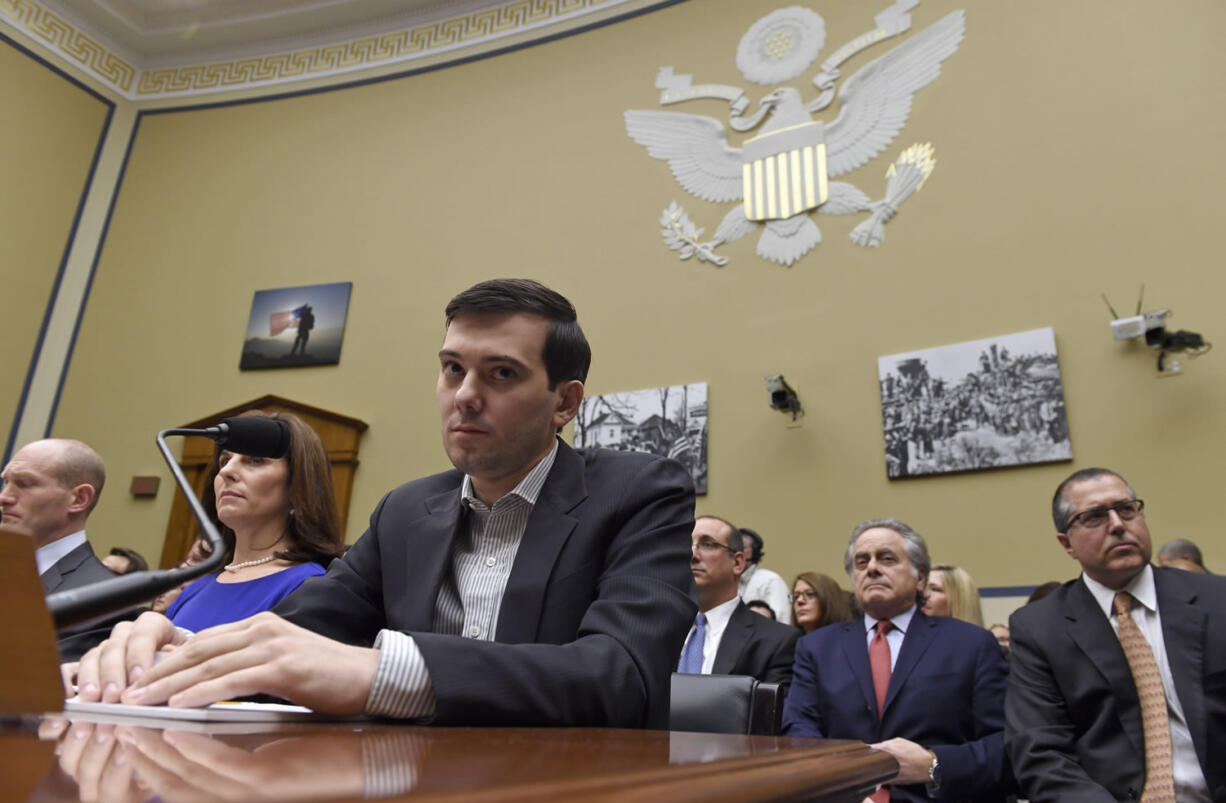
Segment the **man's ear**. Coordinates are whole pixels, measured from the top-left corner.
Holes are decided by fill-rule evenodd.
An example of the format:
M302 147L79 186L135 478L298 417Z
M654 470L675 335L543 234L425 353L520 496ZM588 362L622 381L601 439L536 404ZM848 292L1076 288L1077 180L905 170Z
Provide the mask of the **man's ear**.
M584 396L584 384L578 380L570 380L560 383L554 390L558 394L557 401L553 417L553 422L556 429L560 429L572 420L577 414L581 402Z
M746 556L744 552L737 552L732 555L734 563L733 573L735 577L739 578L743 574L747 567L748 563Z
M1069 538L1066 533L1057 533L1056 537L1058 541L1069 556L1076 559L1076 555Z
M72 514L80 514L89 510L96 496L95 489L91 485L83 483L74 487L72 490L71 500L68 506L67 511Z

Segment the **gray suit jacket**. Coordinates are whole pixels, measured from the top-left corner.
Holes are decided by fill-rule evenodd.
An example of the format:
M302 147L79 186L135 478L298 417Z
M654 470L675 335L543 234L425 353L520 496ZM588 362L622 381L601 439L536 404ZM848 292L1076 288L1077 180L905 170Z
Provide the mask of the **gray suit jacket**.
M1144 784L1143 734L1139 698L1119 640L1081 578L1067 583L1046 598L1021 608L1011 616L1012 666L1006 703L1007 749L1024 796L1034 801L1063 800L1109 801L1138 799ZM1226 631L1226 578L1154 567L1154 577L1165 646L1176 689L1212 799L1226 802Z
M117 577L115 573L106 568L96 556L90 544L86 542L72 550L50 567L41 576L45 595L78 588ZM83 654L106 638L115 623L132 618L133 614L125 614L105 621L67 629L58 633L58 641L62 662L78 661Z

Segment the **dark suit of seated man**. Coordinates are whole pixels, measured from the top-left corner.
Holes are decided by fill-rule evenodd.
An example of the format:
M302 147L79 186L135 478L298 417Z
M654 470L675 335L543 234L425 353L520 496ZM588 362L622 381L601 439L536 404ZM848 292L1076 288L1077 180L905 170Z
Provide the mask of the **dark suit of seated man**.
M1151 541L1141 502L1121 476L1106 469L1094 468L1075 472L1057 488L1051 509L1059 543L1082 566L1082 575L1038 601L1021 608L1011 616L1012 661L1007 702L1007 745L1022 792L1033 801L1075 800L1094 801L1133 800L1226 801L1226 579L1150 566Z
M85 529L87 520L98 501L105 482L105 471L102 459L92 448L80 441L68 439L47 439L31 442L17 452L3 470L0 500L4 525L27 531L35 542L37 566L45 595L79 588L116 577L98 559L86 537ZM116 621L133 617L135 613L107 618L106 622L74 627L60 632L58 643L62 661L73 661L106 638Z
M747 565L742 532L719 517L703 516L696 521L692 536L691 569L699 598L699 613L683 647L677 671L696 674L750 675L761 681L787 686L791 681L794 648L799 635L798 630L754 613L740 600L738 580Z
M892 754L900 763L899 775L875 794L873 800L1005 800L1011 785L1003 748L1003 712L1007 665L993 636L985 629L951 618L926 616L919 608L931 562L923 539L900 520L880 519L863 522L854 529L844 561L864 618L830 625L801 638L797 646L793 682L784 710L784 734L792 736L858 739Z
M534 724L667 727L670 673L693 614L686 539L693 526L693 485L680 464L651 455L568 449L554 434L576 415L591 354L569 300L528 280L495 280L468 289L449 303L436 392L446 453L457 470L411 482L389 493L372 513L370 530L325 575L307 582L271 612L185 638L155 613L116 630L109 641L83 659L78 676L84 698L191 707L254 693L273 694L327 713L422 718L441 724ZM180 645L153 668L153 650L165 642Z

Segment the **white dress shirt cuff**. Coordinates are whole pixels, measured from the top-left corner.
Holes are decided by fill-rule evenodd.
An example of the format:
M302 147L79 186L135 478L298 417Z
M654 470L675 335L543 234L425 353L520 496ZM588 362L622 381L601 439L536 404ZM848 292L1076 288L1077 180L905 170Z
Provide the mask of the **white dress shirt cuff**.
M365 713L372 716L407 719L433 716L435 709L435 695L429 672L416 642L411 636L397 631L385 629L380 631L373 645L380 653L379 662L365 706Z

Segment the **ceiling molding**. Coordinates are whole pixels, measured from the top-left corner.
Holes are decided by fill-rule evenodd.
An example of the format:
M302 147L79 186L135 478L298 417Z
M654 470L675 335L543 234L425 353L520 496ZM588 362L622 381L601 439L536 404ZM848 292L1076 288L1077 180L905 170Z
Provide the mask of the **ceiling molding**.
M633 0L475 0L465 3L401 3L401 7L414 6L414 14L360 21L345 27L303 31L295 36L233 43L210 53L186 47L175 53L154 52L160 45L143 53L133 49L132 31L107 30L56 0L0 0L0 19L121 96L134 101L189 97L241 90L269 88L281 91L296 82L351 78L353 73L425 60L460 49L491 50L513 37L552 25L581 25L600 12L625 5L643 5ZM125 26L132 21L114 16L114 26ZM348 3L352 11L361 11L362 3ZM367 2L367 13L382 2ZM163 36L166 28L152 30L152 35ZM320 8L338 4L319 3Z

